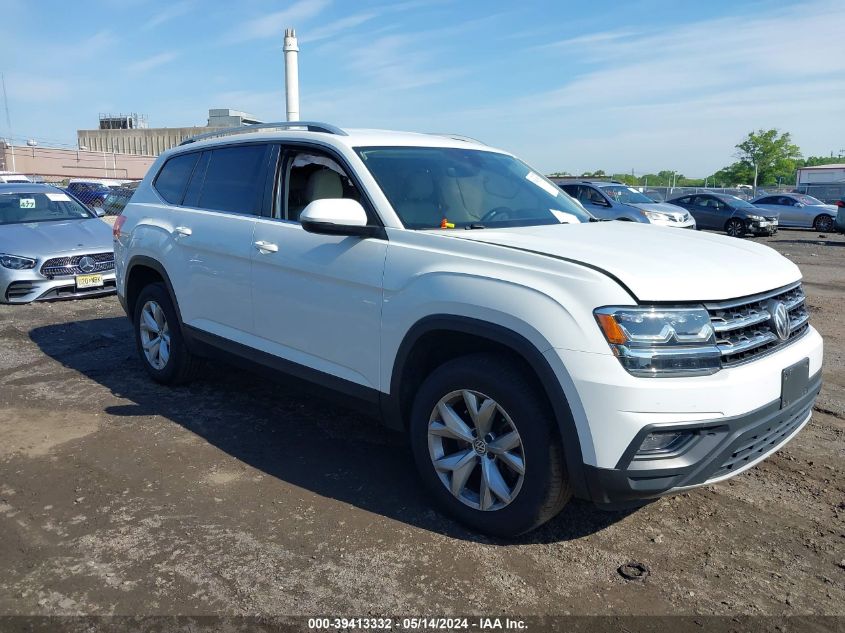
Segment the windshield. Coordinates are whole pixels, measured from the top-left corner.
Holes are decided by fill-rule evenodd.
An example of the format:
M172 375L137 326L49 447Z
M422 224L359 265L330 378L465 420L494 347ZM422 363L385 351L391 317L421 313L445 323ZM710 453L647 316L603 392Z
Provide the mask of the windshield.
M647 203L651 204L655 201L634 189L626 186L603 186L600 190L619 203Z
M717 196L723 201L734 208L749 209L753 209L757 208L754 205L743 199L735 196L727 195Z
M582 207L544 177L513 157L493 152L453 148L419 147L364 147L356 150L407 229L461 228L490 228L588 222L592 216Z
M89 219L95 216L83 206L64 193L60 192L40 192L31 192L0 193L0 224L15 224L82 219Z

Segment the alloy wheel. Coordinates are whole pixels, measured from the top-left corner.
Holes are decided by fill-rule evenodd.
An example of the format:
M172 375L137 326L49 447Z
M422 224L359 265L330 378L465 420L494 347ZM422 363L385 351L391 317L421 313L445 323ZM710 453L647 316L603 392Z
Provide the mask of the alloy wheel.
M832 218L828 216L820 216L815 223L815 227L817 231L822 232L829 232L833 230L834 222Z
M428 445L430 458L440 481L461 502L477 510L494 511L509 505L517 496L523 484L525 472L525 455L521 437L508 413L493 399L479 392L470 390L456 390L441 398L430 415L428 426Z
M139 325L141 345L146 360L155 370L163 370L170 358L171 346L171 339L169 327L165 314L160 305L152 300L145 303L142 310Z
M731 220L728 224L726 228L727 235L734 237L738 237L744 234L744 227L741 222L736 220Z

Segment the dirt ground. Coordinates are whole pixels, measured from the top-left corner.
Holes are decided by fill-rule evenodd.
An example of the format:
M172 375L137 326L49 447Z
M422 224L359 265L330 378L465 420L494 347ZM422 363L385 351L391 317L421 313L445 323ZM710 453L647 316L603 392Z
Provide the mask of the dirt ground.
M759 239L787 255L802 268L813 323L826 339L824 386L811 423L783 451L729 482L664 499L633 512L605 513L576 501L548 525L512 543L477 536L432 511L417 482L409 452L401 437L383 431L367 418L241 370L218 365L192 386L170 390L148 380L134 351L129 325L115 298L0 308L0 614L311 614L315 615L614 614L845 615L845 237L783 230L773 238ZM616 570L630 560L650 567L646 581L625 581Z

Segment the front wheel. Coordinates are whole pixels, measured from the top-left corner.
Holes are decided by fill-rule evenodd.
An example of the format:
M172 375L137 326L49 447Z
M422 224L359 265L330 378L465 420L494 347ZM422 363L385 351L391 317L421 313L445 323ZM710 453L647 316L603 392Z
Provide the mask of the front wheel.
M742 237L746 234L746 229L745 224L740 220L736 219L732 219L727 222L725 229L728 236L735 237Z
M834 219L830 216L825 215L821 215L814 219L813 227L816 231L821 232L831 232L834 227Z
M416 464L426 488L445 511L477 531L501 537L514 536L534 528L556 515L572 495L563 460L561 442L547 401L537 386L503 358L489 354L475 354L448 362L437 369L424 381L414 401L410 424L411 444Z
M142 289L135 303L134 324L136 343L141 359L148 374L157 382L171 385L184 383L190 381L196 373L199 366L199 360L189 352L184 342L175 308L166 287L161 283L153 283Z

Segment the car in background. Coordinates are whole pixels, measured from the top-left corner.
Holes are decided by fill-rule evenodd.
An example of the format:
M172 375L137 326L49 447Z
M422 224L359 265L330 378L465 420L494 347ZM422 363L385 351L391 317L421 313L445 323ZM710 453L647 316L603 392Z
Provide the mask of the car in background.
M74 196L84 204L92 208L103 208L106 198L113 188L122 186L119 181L96 179L71 179L65 189L66 191Z
M113 242L111 228L92 211L61 189L47 185L31 183L0 184L0 303L27 303L35 301L105 295L115 292Z
M744 237L748 232L757 235L772 235L778 231L778 218L736 196L718 193L696 193L681 196L670 200L670 203L688 210L694 218L699 228L722 231L733 237Z
M109 192L106 196L103 203L102 209L107 216L115 216L119 215L130 200L137 187L137 182L134 187L124 186L111 188Z
M562 190L580 202L591 214L600 219L629 221L681 228L696 229L696 222L687 211L674 205L655 201L634 189L618 182L577 181L557 184Z
M27 183L32 181L29 177L23 174L12 172L2 171L0 174L0 184L11 183Z
M844 204L838 205L838 211L835 223L835 229L841 233L845 233L845 202L842 203Z
M765 194L757 197L752 202L756 207L765 210L767 214L774 214L778 216L779 225L783 227L812 228L821 232L828 232L833 230L837 211L836 205L829 205L809 195L797 193L781 193L777 194Z

